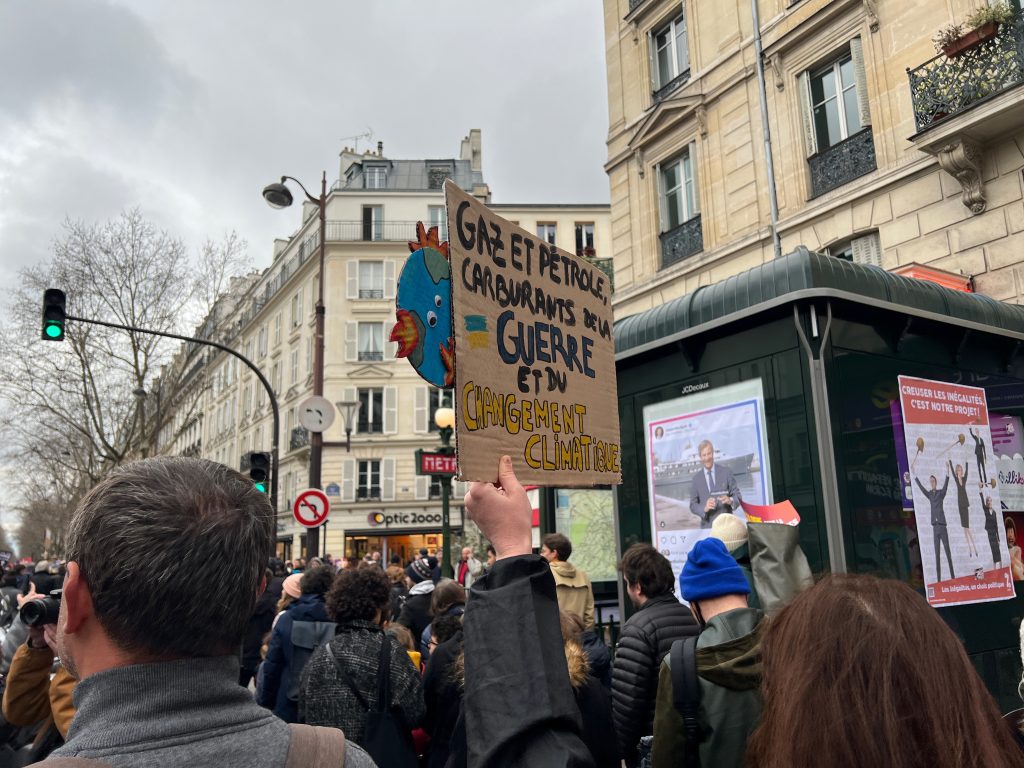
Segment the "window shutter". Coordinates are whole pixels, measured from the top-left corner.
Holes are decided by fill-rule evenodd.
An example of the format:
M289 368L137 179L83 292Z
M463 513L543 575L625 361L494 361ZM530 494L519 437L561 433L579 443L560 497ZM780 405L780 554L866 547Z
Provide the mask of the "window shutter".
M429 476L421 475L416 475L416 483L415 496L416 500L426 500L429 498L430 478Z
M853 261L859 264L871 265L881 267L882 265L880 242L878 232L872 232L860 237L856 238L852 241Z
M851 56L857 92L859 117L862 126L867 126L871 124L866 74L863 53L863 45L859 36L850 41Z
M390 259L386 259L383 263L384 282L383 289L383 297L386 299L394 299L396 294L396 265L394 260Z
M693 141L689 144L688 151L690 162L692 179L693 199L687 201L690 208L690 218L700 213L700 190L698 178L698 158L696 141Z
M816 139L810 93L810 77L808 71L803 71L798 78L798 89L805 141L805 151L807 158L817 153Z
M355 502L356 459L352 458L344 458L342 464L343 473L342 474L342 501L347 502Z
M398 430L397 421L397 387L393 386L386 386L383 392L383 406L384 410L383 429L383 434L396 434Z
M416 386L415 394L414 415L414 432L417 434L426 434L429 430L428 418L429 402L429 389L427 385Z
M390 340L391 331L394 326L391 322L382 323L383 328L382 332L383 348L383 357L384 361L397 359L398 343Z
M395 497L395 458L384 458L381 463L381 501L394 501Z
M358 339L358 325L356 321L346 321L345 354L345 360L348 362L353 362L357 360Z
M359 262L356 260L349 260L346 265L347 273L346 299L354 299L358 298L358 278Z
M657 66L654 36L653 31L648 31L647 38L649 64L651 87L652 94L660 88L660 80Z
M669 221L668 215L667 202L661 165L660 163L655 166L655 175L656 193L658 197L659 215L660 219L658 232L660 233L667 231L666 223Z

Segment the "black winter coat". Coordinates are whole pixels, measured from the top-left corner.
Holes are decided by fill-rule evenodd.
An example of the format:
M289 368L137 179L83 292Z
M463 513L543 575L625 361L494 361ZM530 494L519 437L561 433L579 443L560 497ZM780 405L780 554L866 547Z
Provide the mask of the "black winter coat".
M426 714L422 723L423 728L431 738L429 750L428 768L443 768L447 763L451 749L452 736L461 710L462 698L462 687L453 675L454 664L463 647L462 631L458 631L453 637L436 647L427 663L423 678L423 685Z
M398 623L404 625L411 631L415 646L415 650L423 652L420 646L420 639L424 629L431 624L432 618L430 612L432 593L408 594L398 619Z
M612 705L620 755L630 766L637 762L636 748L640 738L653 733L653 724L660 664L676 639L699 634L699 626L688 607L680 603L674 594L668 593L650 599L626 622L622 629L613 664L612 681Z
M270 632L276 612L276 604L280 596L281 585L279 581L275 595L271 584L257 600L253 613L246 626L245 633L243 639L240 663L243 669L254 671L262 659L260 652L264 636Z

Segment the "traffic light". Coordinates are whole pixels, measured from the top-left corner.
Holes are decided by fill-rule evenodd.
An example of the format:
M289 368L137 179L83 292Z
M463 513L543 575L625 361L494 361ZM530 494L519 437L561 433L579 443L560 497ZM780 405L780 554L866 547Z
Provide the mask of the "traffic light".
M45 290L43 300L42 329L42 339L49 341L63 341L65 334L66 308L66 297L63 291L51 288Z
M269 486L271 455L265 452L252 452L249 456L249 476L252 480L257 490L262 493L269 493Z

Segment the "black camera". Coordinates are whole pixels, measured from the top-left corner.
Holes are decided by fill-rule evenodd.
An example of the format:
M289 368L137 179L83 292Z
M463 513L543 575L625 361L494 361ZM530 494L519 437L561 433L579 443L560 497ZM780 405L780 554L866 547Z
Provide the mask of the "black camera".
M25 624L30 627L40 627L50 624L56 624L58 620L62 595L62 589L56 589L49 592L48 596L41 599L35 599L25 602L20 610L20 617Z

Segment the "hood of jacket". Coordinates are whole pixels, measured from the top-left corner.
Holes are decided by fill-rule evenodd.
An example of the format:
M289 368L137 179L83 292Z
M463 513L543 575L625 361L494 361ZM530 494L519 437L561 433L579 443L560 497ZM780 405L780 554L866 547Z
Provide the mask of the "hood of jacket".
M324 598L322 595L314 595L308 594L302 596L288 607L287 613L293 621L324 621L328 620Z
M578 571L574 565L568 562L562 561L552 561L550 564L551 569L557 583L568 584L575 587L577 586L582 587L587 586L587 581L582 572Z
M430 579L423 581L416 584L408 591L408 595L418 595L431 593L434 589L435 585Z
M567 641L564 645L569 677L571 685L574 690L578 690L585 684L590 673L590 667L588 659L584 650L581 645L575 642Z
M740 608L714 616L699 636L696 655L698 674L709 682L733 690L749 690L758 688L761 683L761 640L767 619L762 611L752 608Z

